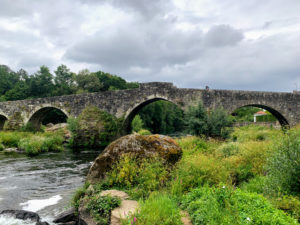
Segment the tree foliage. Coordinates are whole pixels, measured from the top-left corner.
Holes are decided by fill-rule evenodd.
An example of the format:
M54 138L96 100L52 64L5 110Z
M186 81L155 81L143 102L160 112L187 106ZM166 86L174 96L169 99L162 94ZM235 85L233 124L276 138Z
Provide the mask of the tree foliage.
M227 138L230 132L230 127L232 123L232 119L222 108L218 108L209 112L206 110L200 101L196 106L190 106L185 115L185 120L187 132L194 135L199 136L203 135L209 137L218 137Z
M143 128L148 129L151 133L170 134L183 131L184 127L184 122L183 120L184 116L183 112L179 107L172 103L162 100L151 103L140 110L138 114L142 120L144 124Z
M95 92L112 90L129 89L138 87L138 83L132 82L126 82L123 78L100 71L96 72L91 72L86 69L79 72L78 74L71 72L67 66L63 65L58 66L53 75L47 66L41 66L40 68L35 74L30 75L23 69L17 72L12 71L6 66L0 65L0 101L19 100L55 96L66 95L80 93Z

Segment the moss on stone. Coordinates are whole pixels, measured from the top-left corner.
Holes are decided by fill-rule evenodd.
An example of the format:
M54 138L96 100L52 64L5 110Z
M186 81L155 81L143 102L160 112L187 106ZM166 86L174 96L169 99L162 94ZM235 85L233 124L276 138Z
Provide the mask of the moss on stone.
M21 113L22 112L16 112L11 116L9 117L7 121L6 121L4 126L4 130L20 130L23 125L24 125L24 121L22 116Z
M104 177L105 173L111 169L113 164L116 163L123 154L129 154L133 156L138 159L141 158L152 158L158 156L165 160L167 163L172 164L176 162L181 158L182 154L182 150L175 142L172 138L166 136L160 135L152 135L144 136L136 134L132 134L120 138L113 142L106 148L102 154L98 156L91 168L88 175L88 180L92 182L96 181Z

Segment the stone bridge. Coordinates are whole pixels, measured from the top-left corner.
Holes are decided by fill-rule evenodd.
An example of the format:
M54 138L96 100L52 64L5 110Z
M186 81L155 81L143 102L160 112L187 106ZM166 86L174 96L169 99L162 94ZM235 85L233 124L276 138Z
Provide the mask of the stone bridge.
M82 94L63 96L16 101L0 102L0 129L2 129L5 121L22 125L31 122L34 126L38 128L48 112L57 109L64 113L68 117L72 116L77 117L86 106L94 105L118 117L125 117L124 127L128 132L130 129L130 123L139 110L146 105L157 100L164 100L172 102L180 107L185 111L189 105L194 105L201 101L208 110L218 107L223 107L229 114L238 108L245 106L254 106L266 109L270 112L277 118L281 125L294 125L300 120L300 93L259 92L255 91L212 90L177 88L171 83L154 82L150 83L141 83L139 87L135 89Z

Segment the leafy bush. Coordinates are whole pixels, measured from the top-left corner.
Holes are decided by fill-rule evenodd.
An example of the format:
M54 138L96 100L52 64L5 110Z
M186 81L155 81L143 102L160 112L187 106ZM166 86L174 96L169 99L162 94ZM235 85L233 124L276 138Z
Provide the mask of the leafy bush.
M247 182L242 183L240 186L241 190L248 192L254 192L252 193L262 194L264 193L265 185L265 176L257 176L251 179Z
M186 195L183 201L182 207L187 209L195 225L202 224L209 224L213 225L226 224L297 224L297 221L288 216L283 212L275 208L261 195L254 193L250 193L244 192L239 189L234 190L226 187L210 188L206 186L194 190L190 193Z
M18 147L18 144L21 139L25 137L30 137L32 134L21 132L3 131L1 132L0 133L0 139L5 146L8 147Z
M87 106L82 112L77 119L72 118L68 119L68 127L72 134L72 137L70 141L70 146L74 148L85 147L93 147L106 146L112 141L119 136L120 130L122 128L122 124L123 118L119 119L108 113L104 111L102 111L98 108L94 106Z
M0 151L2 151L6 148L5 147L0 141Z
M119 206L121 202L120 198L116 197L108 196L93 196L88 203L87 207L93 217L98 223L99 224L108 224L111 210Z
M132 130L135 132L140 132L138 131L142 130L143 126L143 122L140 116L138 115L136 115L132 121L131 126L132 126Z
M37 135L21 139L18 144L18 148L24 150L25 150L26 154L31 155L36 155L42 152L55 151L62 151L63 149L63 145L62 147L63 142L63 138L61 135L57 134L53 134L46 136L47 135L40 136L42 135Z
M138 134L143 135L151 135L152 133L150 131L145 129L141 129L138 133Z
M256 136L256 140L259 141L263 141L267 138L266 137L264 133L258 133Z
M157 190L165 185L168 179L168 172L163 160L158 157L148 158L138 160L134 157L126 154L122 156L117 164L115 164L111 171L107 173L107 179L110 186L115 186L129 190L131 194L134 198L146 197L153 191Z
M226 143L220 146L217 150L220 155L221 153L221 156L225 157L229 157L235 155L239 152L239 148L237 143L231 142L227 143Z
M204 135L208 137L217 137L228 138L231 131L229 127L232 123L231 117L227 115L227 113L221 108L213 110L209 113L206 110L201 102L196 106L190 106L185 115L185 121L188 133L198 136Z
M180 211L175 201L166 194L158 193L152 193L148 199L141 203L140 210L137 214L132 216L130 224L135 224L168 225L182 225ZM135 223L133 218L135 218L136 223Z
M27 124L23 125L20 129L20 131L25 132L35 132L36 130L36 128L31 124L33 123L28 122Z
M282 195L284 196L277 197L271 200L272 202L277 208L282 210L292 216L300 222L300 201L299 197L292 196L286 195Z
M292 131L287 134L280 140L274 144L274 153L269 159L267 163L267 180L268 192L279 192L287 194L291 194L300 195L300 140L298 132Z

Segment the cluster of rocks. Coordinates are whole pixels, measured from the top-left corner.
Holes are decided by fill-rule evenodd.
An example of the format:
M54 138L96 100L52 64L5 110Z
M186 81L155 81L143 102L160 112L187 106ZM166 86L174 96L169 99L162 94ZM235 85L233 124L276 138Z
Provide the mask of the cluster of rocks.
M50 224L46 222L42 222L40 217L37 213L23 210L5 210L1 212L0 215L5 215L16 218L16 219L23 220L28 220L37 224L35 225L48 225Z

